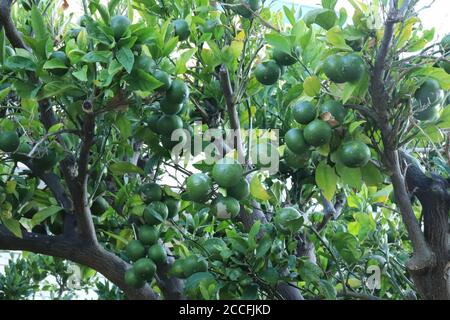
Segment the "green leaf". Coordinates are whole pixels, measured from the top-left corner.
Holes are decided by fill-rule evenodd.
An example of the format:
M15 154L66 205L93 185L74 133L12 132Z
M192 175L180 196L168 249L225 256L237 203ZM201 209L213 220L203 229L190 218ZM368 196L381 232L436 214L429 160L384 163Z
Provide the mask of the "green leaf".
M261 223L258 219L253 225L250 230L248 236L248 243L250 248L252 249L256 247L256 237L260 230L261 224Z
M50 217L58 213L64 209L58 206L51 206L49 207L44 209L38 212L33 216L31 221L33 226L39 225L40 224L45 220Z
M332 235L331 239L334 246L337 250L342 258L343 258L345 262L349 263L349 264L357 262L361 256L361 252L359 248L359 243L357 238L349 233L343 232L339 232Z
M115 175L133 174L133 173L142 175L144 172L142 169L128 162L119 162L112 164L109 169Z
M5 67L6 67L15 71L30 71L34 72L36 70L36 66L34 62L30 59L22 56L14 55L16 56L9 56L5 63Z
M52 59L47 61L46 61L43 67L43 69L47 70L48 69L65 69L69 68L65 65L65 63L58 59Z
M291 25L294 26L296 22L296 20L294 14L294 9L290 10L287 6L283 6L283 10L287 19L288 19Z
M351 134L361 125L367 122L364 120L359 120L361 121L356 121L351 123L349 127L349 133Z
M362 167L361 169L363 180L367 186L377 186L383 183L384 180L382 174L378 168L373 164L369 162L366 166Z
M88 63L94 63L99 62L108 63L110 60L112 56L112 53L109 51L94 51L86 54L82 57L82 61Z
M258 245L256 251L255 257L258 258L264 257L266 254L270 249L272 245L272 239L268 236L264 236L259 242L258 240Z
M252 177L250 184L250 192L253 197L259 200L265 201L270 199L271 197L264 187L260 179L260 175L256 174Z
M192 48L182 53L176 63L175 69L175 73L178 74L182 74L186 72L187 70L186 63L190 60L197 50L197 48Z
M319 289L322 295L323 295L329 300L335 300L336 298L336 290L333 284L329 281L324 279L320 279L319 282Z
M266 34L265 37L266 42L274 48L285 52L290 53L291 51L291 45L289 41L287 40L286 36L276 33L272 33L270 34Z
M63 81L53 81L45 85L39 93L38 96L39 99L43 99L51 97L56 97L64 95L70 96L77 97L83 96L85 94L80 89L73 84Z
M336 166L337 173L338 173L343 183L351 187L358 189L360 189L362 185L362 178L361 169L359 168L350 168L338 163Z
M128 73L131 73L134 63L134 57L133 53L130 48L124 47L117 52L116 58L125 69Z
M131 73L126 79L132 90L151 91L152 91L158 88L164 84L158 80L148 73L142 70L136 70Z
M82 67L82 69L72 72L72 75L77 79L80 81L85 82L89 81L88 80L87 74L88 70L88 66L86 65Z
M9 218L2 217L2 219L1 219L4 226L17 237L22 239L22 235L21 226L19 222L19 221Z
M352 48L346 44L346 43L343 32L339 26L336 26L327 31L326 36L326 40L334 47L341 50L348 51L352 51Z
M319 78L316 76L309 76L311 77L307 77L304 81L303 87L305 94L306 94L311 97L315 97L316 96L320 93L321 85Z
M323 161L317 166L315 174L315 178L317 185L322 191L324 196L327 200L331 201L336 191L338 179L334 169L328 165Z
M6 98L11 90L11 87L6 87L8 88L5 88L1 90L0 91L0 101Z
M47 57L46 52L47 41L49 38L47 28L42 15L37 7L33 5L31 12L31 23L33 31L35 37L34 41L33 48L36 52L35 52L38 57L43 59Z

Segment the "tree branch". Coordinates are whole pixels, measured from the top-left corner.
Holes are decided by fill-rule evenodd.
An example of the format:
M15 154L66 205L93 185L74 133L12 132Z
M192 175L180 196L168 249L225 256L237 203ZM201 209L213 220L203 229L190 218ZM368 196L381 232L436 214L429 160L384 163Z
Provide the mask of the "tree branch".
M240 124L236 106L234 101L233 94L230 77L228 70L225 65L221 65L219 73L219 78L225 99L227 107L228 114L230 119L230 127L234 132L236 140L235 145L238 153L238 157L239 163L245 163L245 158L240 130Z
M0 0L0 30L2 26L5 30L5 34L9 41L11 45L15 48L20 48L28 50L30 49L26 45L22 39L13 22L11 16L11 12L12 0Z
M148 285L141 289L137 289L130 287L125 283L124 276L125 271L130 267L126 262L98 245L87 244L83 239L75 238L68 238L65 236L50 236L24 232L23 237L19 238L12 234L4 227L0 225L0 249L5 250L15 250L26 251L53 256L69 260L95 269L121 288L130 299L148 299L155 300L160 298Z

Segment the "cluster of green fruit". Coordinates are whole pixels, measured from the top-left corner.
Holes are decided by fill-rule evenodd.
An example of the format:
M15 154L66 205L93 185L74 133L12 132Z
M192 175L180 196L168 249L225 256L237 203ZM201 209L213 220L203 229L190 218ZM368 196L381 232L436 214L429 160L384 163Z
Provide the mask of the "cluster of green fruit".
M417 119L423 121L433 121L438 119L440 112L442 108L441 104L443 101L444 95L442 90L441 90L439 82L433 79L427 79L416 91L414 95L413 107L415 111L414 116Z
M214 181L219 186L225 188L227 192L227 196L220 195L211 203L211 213L219 219L227 219L237 216L240 210L240 201L248 198L250 191L249 184L243 175L243 169L241 165L232 159L224 158L214 164L211 174ZM186 189L187 197L192 201L202 203L206 202L212 197L213 183L212 179L206 173L196 173L187 178L186 185Z
M167 80L164 85L160 88L160 92L164 92L164 96L159 103L159 111L152 114L147 120L149 129L156 133L161 135L161 142L163 146L169 149L178 143L171 140L171 136L174 131L178 129L183 129L185 126L182 119L179 114L181 114L184 106L189 96L189 90L186 84L182 80L178 79L171 81L169 76L163 71L157 71L154 75L157 79L161 81L163 77Z
M327 57L323 64L323 70L326 76L332 81L336 83L355 82L361 79L365 71L365 67L363 59L358 55L354 53L351 53L346 55L334 54Z
M297 47L290 51L292 52L287 52L280 49L275 48L272 53L272 59L261 63L256 66L254 72L255 77L261 84L268 85L272 85L277 82L280 77L282 73L282 68L293 65L297 62L298 50Z
M343 124L347 112L344 106L339 102L332 100L328 100L318 107L307 101L298 102L294 105L293 110L294 120L305 127L301 128L293 128L287 131L284 138L287 147L284 152L284 158L287 165L295 169L297 169L305 167L311 155L311 147L320 147L331 142L333 135L333 129ZM366 165L370 159L371 155L370 150L367 145L359 141L348 141L343 143L339 146L335 146L339 160L346 166L352 168L361 167ZM326 122L319 118L328 118Z
M15 161L20 161L24 162L30 160L27 155L32 149L31 145L26 142L22 142L18 135L16 131L2 131L0 134L0 150L6 153L11 153L11 158ZM35 152L31 161L33 166L37 169L43 172L47 171L53 168L58 162L59 158L55 150L51 148L41 148Z
M125 274L125 282L130 286L137 288L144 286L146 282L150 282L153 278L158 265L166 264L167 256L164 246L158 243L159 238L159 225L168 218L172 218L178 214L181 202L163 193L162 187L154 183L149 183L141 186L141 196L147 205L143 212L143 219L145 223L138 229L138 240L131 240L126 247L126 255L133 263L132 267Z

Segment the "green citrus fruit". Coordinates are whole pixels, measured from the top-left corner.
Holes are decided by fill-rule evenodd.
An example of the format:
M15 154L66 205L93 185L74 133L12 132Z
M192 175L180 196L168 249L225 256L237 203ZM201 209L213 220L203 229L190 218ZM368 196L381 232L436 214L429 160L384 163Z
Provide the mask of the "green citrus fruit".
M296 122L306 125L315 119L317 115L317 111L315 106L310 102L306 101L302 101L295 104L293 108L293 115Z
M213 201L211 209L211 213L218 219L222 220L223 219L229 219L233 217L237 216L240 210L240 205L238 201L234 198L230 197L220 197Z
M262 62L261 64L257 65L254 71L255 78L261 83L265 85L272 85L277 82L281 75L281 70L277 63L272 60L268 60L270 61Z
M284 159L287 165L292 168L294 169L298 169L306 167L309 159L310 159L310 152L307 152L301 155L296 154L290 150L287 146L284 151Z
M97 216L101 215L109 208L109 204L105 198L101 196L99 197L97 197L93 203L91 209L92 214L93 214Z
M343 124L347 113L347 111L342 104L334 100L328 100L321 105L319 109L319 114L321 115L327 112L329 112L333 117L339 124Z
M304 129L303 133L305 141L309 144L317 147L326 144L331 140L332 130L328 123L324 121L316 119L307 125Z
M302 217L301 213L296 209L292 207L283 208L277 212L274 218L274 221L278 228L284 232L290 232L294 233L298 231L302 225L301 221Z
M133 264L133 268L136 274L143 280L145 280L150 281L154 276L156 271L156 267L154 262L151 260L147 258L142 258L138 260Z
M0 132L0 149L5 152L14 152L18 149L20 144L20 140L19 137L15 131L2 131L4 132Z
M442 96L442 91L438 81L433 79L427 79L419 88L415 93L415 98L421 107L433 106L441 100Z
M118 15L111 18L110 26L113 31L114 36L116 40L119 40L126 32L131 23L129 19L126 16Z
M181 203L179 200L170 198L171 199L166 199L164 202L168 208L168 218L174 218L178 213L180 209Z
M444 69L449 75L450 73L450 62L445 61L441 61L439 65L442 69Z
M173 103L167 99L167 96L160 101L160 108L163 113L170 115L178 114L181 110L183 106L183 104Z
M61 67L49 69L48 71L52 74L58 76L62 76L66 74L68 70L68 66L70 65L70 62L65 53L66 52L60 51L54 51L56 52L52 52L49 58L50 59L56 60L58 61L66 67Z
M198 202L202 202L206 201L210 192L212 188L212 184L210 178L206 174L202 173L197 173L192 175L187 179L186 188L187 193L189 197L192 201Z
M143 216L145 222L149 225L157 225L161 223L168 218L168 209L166 205L162 202L156 201L150 204L144 209Z
M284 51L278 49L274 49L272 55L273 60L277 62L279 65L284 66L289 66L295 64L297 59L290 54Z
M170 270L170 274L175 277L181 279L186 278L184 264L184 259L178 259L174 261Z
M160 70L156 70L153 74L154 78L163 83L161 87L158 88L159 91L166 91L170 88L172 81L169 75L169 74L164 71Z
M227 247L225 242L220 238L209 238L203 242L203 247L213 259L220 260L222 259L221 254L222 250Z
M232 187L227 188L227 196L235 198L237 200L243 200L247 198L250 194L250 189L248 181L244 178L241 178L237 184Z
M301 155L307 152L309 148L304 138L302 130L297 128L291 128L285 135L285 142L288 148L293 152L297 154Z
M200 272L206 272L208 269L208 264L206 260L200 256L196 255L190 255L184 259L183 263L185 276L188 277L195 273Z
M243 169L241 165L232 159L224 158L217 161L213 167L212 172L212 176L215 182L220 186L226 188L232 187L238 183L242 177L243 173Z
M447 34L441 41L441 46L445 53L446 53L450 51L450 34Z
M431 106L421 111L415 112L414 115L415 118L421 121L434 121L438 119L440 115L441 107L439 104L435 104L437 105Z
M344 79L348 82L355 82L359 80L363 76L365 69L364 62L362 58L358 55L353 53L342 57L343 75Z
M185 83L181 80L179 79L175 79L171 84L170 88L167 92L167 100L171 102L176 104L180 104L182 103L188 98L189 94L189 90Z
M134 70L140 70L149 73L153 72L153 71L156 66L156 64L154 60L150 57L146 55L140 55L135 58L135 61L133 67Z
M155 244L151 246L148 251L148 256L152 261L158 265L159 264L161 264L166 263L167 259L167 255L165 249L162 245L158 244Z
M179 41L183 41L187 39L189 37L190 33L189 25L188 24L185 20L181 19L177 19L179 20L175 20L172 22L174 27L175 35L178 36Z
M159 132L158 122L162 115L154 113L147 119L148 126L150 130L156 133L160 133Z
M183 128L183 122L181 118L179 116L175 115L162 115L158 121L158 131L163 135L167 136L171 136L174 130L181 129Z
M368 162L370 160L371 154L369 147L365 144L359 141L350 141L342 144L342 145L339 151L339 158L345 166L352 168L356 168L365 166Z
M245 6L241 4L234 7L235 12L245 18L251 18L252 16L252 12ZM244 0L244 2L253 12L257 12L259 10L260 6L260 0Z
M141 243L145 245L152 245L156 243L158 241L159 237L159 233L158 229L152 226L144 225L139 228L138 234L138 238Z
M138 289L143 287L145 283L143 279L140 278L133 268L129 268L125 273L124 279L126 284L131 287L134 288Z
M326 76L332 81L336 83L342 83L346 82L346 80L344 76L344 66L342 56L338 55L339 54L335 54L327 57L323 65L323 70Z
M39 170L43 171L47 171L51 169L57 164L58 160L58 159L57 155L55 151L51 149L49 149L38 157L34 159L33 158L33 163L37 168Z
M140 241L136 240L131 240L128 244L126 248L126 254L127 256L131 261L135 261L145 256L145 249L143 245Z
M143 185L140 189L140 191L144 201L148 202L155 201L160 201L162 198L162 189L158 184L154 183L148 183Z

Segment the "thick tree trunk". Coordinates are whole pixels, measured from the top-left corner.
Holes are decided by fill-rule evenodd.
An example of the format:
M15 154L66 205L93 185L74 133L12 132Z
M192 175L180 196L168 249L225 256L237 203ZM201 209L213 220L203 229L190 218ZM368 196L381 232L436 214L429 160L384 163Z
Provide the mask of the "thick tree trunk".
M436 262L433 267L427 269L421 272L409 270L419 293L424 299L441 300L450 300L448 276L448 264L450 261L448 243L448 218L450 207L450 194L448 190L450 186L448 181L436 175L427 176L416 166L409 163L407 168L406 177L408 188L419 200L422 206L422 212L424 219L424 232L425 238L435 257Z

